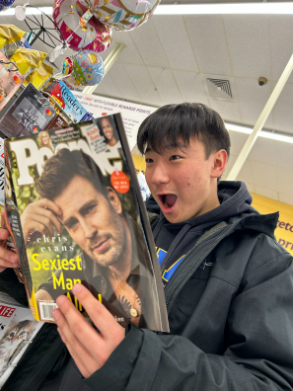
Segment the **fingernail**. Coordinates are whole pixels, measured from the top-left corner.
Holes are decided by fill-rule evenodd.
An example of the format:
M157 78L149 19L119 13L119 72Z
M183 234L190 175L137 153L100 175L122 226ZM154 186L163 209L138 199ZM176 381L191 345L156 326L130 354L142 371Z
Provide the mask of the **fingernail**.
M12 267L16 268L20 266L19 263L14 263L13 262Z
M65 296L61 295L63 296L59 296L56 301L57 305L60 306L62 305L65 300Z
M10 255L9 260L10 262L14 264L18 264L19 260L18 261L18 256L14 254L12 255Z
M82 284L75 284L72 289L72 291L74 294L79 292L83 287Z
M52 312L52 316L54 320L58 320L58 319L60 316L60 310L56 309Z

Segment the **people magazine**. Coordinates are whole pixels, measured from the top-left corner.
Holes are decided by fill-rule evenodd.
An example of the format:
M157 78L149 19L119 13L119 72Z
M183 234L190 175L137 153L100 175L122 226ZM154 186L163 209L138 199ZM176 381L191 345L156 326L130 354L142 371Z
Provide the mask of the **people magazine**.
M66 127L44 131L22 137L5 139L5 225L12 235L9 245L11 250L17 252L20 258L21 266L17 273L19 279L24 281L31 311L37 321L54 322L51 313L58 306L55 302L58 296L65 294L87 319L87 314L72 292L73 284L82 283L109 310L120 324L125 327L130 323L142 328L165 332L169 331L164 295L154 242L145 207L140 192L132 159L120 114L115 114Z

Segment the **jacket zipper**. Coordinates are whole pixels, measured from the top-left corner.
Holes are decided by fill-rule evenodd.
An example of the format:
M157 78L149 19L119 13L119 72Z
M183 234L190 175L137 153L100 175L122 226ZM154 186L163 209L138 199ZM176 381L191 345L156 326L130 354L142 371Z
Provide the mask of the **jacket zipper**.
M182 283L184 280L184 276L175 286L170 293L166 299L166 303L167 309L170 302L174 294L177 289ZM227 236L228 230L229 232L233 229L231 228L239 221L236 221L230 225L227 230L215 239L211 245L213 251L214 247L212 247L217 242L225 236ZM196 246L192 249L191 249L189 253L188 252L184 261L185 261L186 264L186 257L191 256L193 251L199 247ZM201 263L197 263L195 267L196 269L203 261L204 259L207 255L210 250L210 248L203 256L201 262ZM185 274L188 276L187 280L192 273L195 271L193 270L194 266L193 264L189 271L189 272ZM204 245L207 239L202 242L199 246ZM176 271L175 273L178 272L179 267Z

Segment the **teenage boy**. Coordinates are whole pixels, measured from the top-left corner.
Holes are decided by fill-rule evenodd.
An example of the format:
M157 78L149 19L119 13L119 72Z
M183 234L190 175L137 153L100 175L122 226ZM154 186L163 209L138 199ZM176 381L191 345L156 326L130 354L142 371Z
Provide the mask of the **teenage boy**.
M65 296L58 299L59 308L54 313L60 335L76 365L72 367L65 359L62 369L62 383L59 388L23 387L18 390L103 390L120 391L124 390L181 391L288 391L293 389L293 304L293 278L292 257L275 241L274 233L279 213L261 216L250 206L251 197L242 181L217 183L225 167L230 147L229 135L219 114L200 104L182 104L162 107L143 122L138 133L138 147L146 156L146 179L152 194L160 209L160 213L153 223L154 234L161 266L171 331L169 335L159 334L131 326L126 334L101 304L80 284L73 288L74 293L85 308L99 331L89 326ZM11 266L7 252L2 249L0 255L4 267ZM31 349L25 357L32 358L36 350ZM4 239L8 234L2 230L0 239ZM37 366L33 372L41 371ZM7 270L2 273L2 281Z

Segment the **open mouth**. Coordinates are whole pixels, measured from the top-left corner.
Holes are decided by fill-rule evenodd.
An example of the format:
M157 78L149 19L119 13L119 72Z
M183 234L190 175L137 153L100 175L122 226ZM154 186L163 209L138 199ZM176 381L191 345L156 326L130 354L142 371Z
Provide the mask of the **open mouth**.
M177 196L173 194L165 194L163 195L159 195L159 199L160 199L163 212L171 212L173 209L175 205L177 200Z

